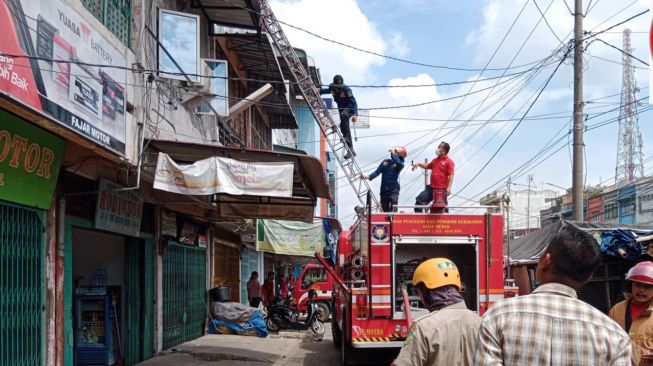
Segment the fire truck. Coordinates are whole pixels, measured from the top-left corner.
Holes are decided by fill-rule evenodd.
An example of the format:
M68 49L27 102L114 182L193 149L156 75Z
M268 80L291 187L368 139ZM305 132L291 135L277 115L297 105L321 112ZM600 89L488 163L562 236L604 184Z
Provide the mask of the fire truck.
M412 284L412 275L416 267L424 260L436 257L447 257L456 264L461 274L463 297L468 308L482 315L491 304L504 297L503 258L503 216L493 213L465 214L399 213L368 213L364 215L347 231L342 232L338 241L335 264L332 268L318 253L317 258L330 273L336 283L331 300L333 341L336 347L340 348L342 364L346 365L360 357L373 352L377 360L383 348L391 358L395 357L407 336L411 321L429 313L420 300L416 289Z
M307 308L308 294L311 289L315 290L317 295L313 300L318 307L318 318L323 322L327 321L331 312L331 308L333 285L333 281L332 277L322 264L310 263L303 266L300 274L294 284L292 296L296 303L296 308L301 312L306 312Z

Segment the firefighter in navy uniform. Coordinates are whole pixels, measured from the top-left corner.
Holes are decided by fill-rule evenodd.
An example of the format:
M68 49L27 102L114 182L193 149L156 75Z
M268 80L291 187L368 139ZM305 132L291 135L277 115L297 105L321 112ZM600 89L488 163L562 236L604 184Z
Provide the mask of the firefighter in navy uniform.
M398 201L400 188L399 179L399 175L404 166L404 161L407 155L406 147L401 146L397 147L394 147L389 150L391 158L383 160L375 171L368 176L361 173L361 179L369 179L370 181L382 174L381 189L380 187L381 204L382 210L385 212L393 211L393 206L397 205Z
M338 106L340 121L340 129L345 141L351 152L351 155L348 151L343 157L345 160L357 155L354 151L349 123L349 120L356 123L358 116L358 109L356 101L351 90L348 86L344 85L344 81L342 75L334 75L333 82L328 88L320 88L320 94L331 94Z

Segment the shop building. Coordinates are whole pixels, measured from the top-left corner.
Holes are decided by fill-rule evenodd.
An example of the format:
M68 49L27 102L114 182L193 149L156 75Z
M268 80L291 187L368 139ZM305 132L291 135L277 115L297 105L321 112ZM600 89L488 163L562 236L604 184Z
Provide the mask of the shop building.
M0 364L58 365L103 364L122 357L127 365L135 364L164 349L204 334L206 290L221 281L232 284L237 298L243 270L272 268L272 260L260 253L252 254L240 237L222 227L258 218L309 219L318 199L329 197L323 170L318 159L271 152L273 128L297 128L281 73L256 64L258 55L246 42L264 42L262 34L240 36L217 33L216 26L221 24L258 30L258 20L243 8L221 13L211 9L228 6L226 1L179 2L165 1L86 1L68 0L40 1L12 0L0 3L0 19L8 21L0 39L0 74L11 78L0 77L0 255L3 265L0 277L3 295ZM209 195L181 194L154 189L158 154L164 153L180 165L215 156L252 162L284 161L294 164L290 197L219 194ZM186 17L196 28L197 69L181 72L229 81L211 84L172 78L158 57L168 40L159 37L158 23L175 24L176 16ZM254 92L253 103L240 103ZM243 255L250 259L244 267Z

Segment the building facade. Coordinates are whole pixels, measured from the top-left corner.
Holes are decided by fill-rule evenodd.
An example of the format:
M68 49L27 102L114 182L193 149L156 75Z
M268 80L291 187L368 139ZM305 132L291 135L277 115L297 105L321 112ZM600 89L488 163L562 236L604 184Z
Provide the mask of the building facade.
M122 356L126 365L135 364L162 350L204 334L206 290L216 285L231 285L231 299L240 299L241 272L265 267L265 256L252 252L236 229L259 217L297 219L312 217L315 204L329 195L323 164L317 159L272 151L274 130L283 130L291 139L298 126L292 103L295 98L288 86L269 37L260 30L256 0L236 8L225 0L190 1L108 0L12 0L0 3L0 18L7 27L0 39L0 147L0 241L3 246L1 258L8 270L0 273L0 290L7 302L2 306L3 340L0 349L0 364L72 365L77 361L110 364ZM251 164L282 161L293 164L291 197L281 199L252 195L174 193L154 187L162 154L182 165L217 156Z

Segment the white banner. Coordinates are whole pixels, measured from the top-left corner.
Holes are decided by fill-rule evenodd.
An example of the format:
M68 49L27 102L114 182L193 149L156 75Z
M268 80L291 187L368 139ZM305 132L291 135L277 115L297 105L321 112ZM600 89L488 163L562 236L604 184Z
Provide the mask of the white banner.
M209 195L223 193L238 195L270 196L281 197L292 197L294 163L290 162L246 162L227 158L213 157L198 161L191 165L180 165L173 161L167 154L159 153L153 188L176 193L194 195Z

